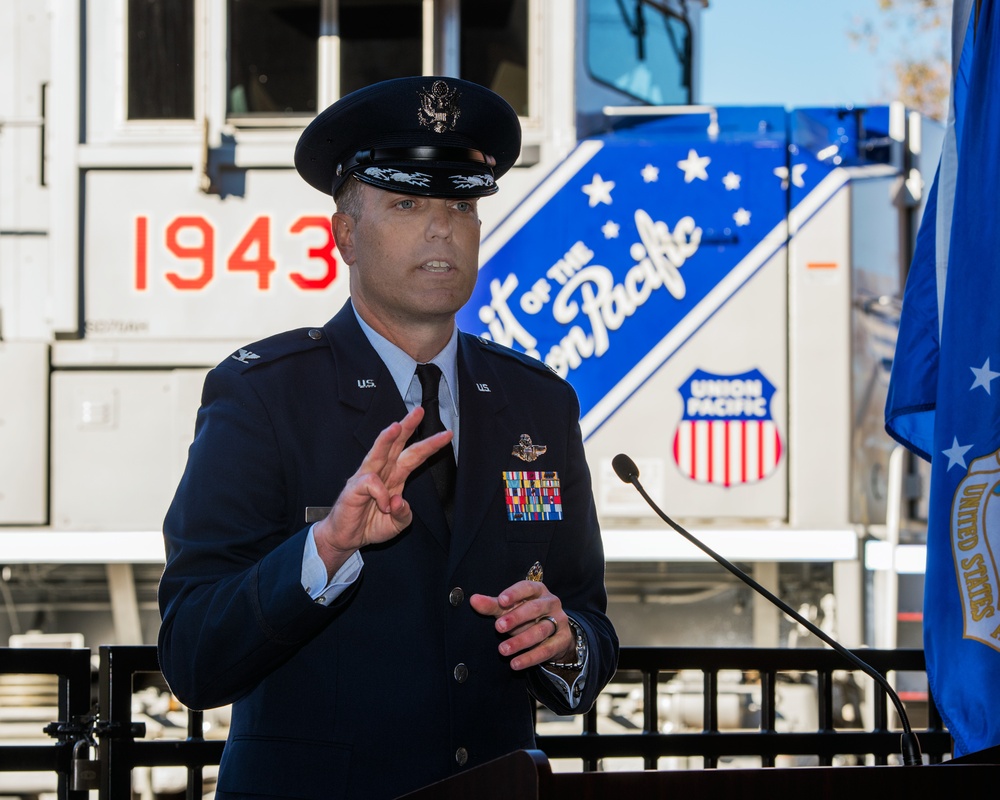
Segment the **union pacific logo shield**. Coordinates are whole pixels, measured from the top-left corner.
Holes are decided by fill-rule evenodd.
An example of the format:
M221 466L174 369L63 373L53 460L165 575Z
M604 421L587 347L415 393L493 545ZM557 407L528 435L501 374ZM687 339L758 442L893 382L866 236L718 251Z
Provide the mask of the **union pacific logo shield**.
M693 481L724 487L758 482L772 475L780 463L783 447L780 435L771 413L771 400L775 391L774 385L757 369L734 375L714 374L698 369L678 389L684 402L684 412L674 436L673 449L674 460L682 473Z

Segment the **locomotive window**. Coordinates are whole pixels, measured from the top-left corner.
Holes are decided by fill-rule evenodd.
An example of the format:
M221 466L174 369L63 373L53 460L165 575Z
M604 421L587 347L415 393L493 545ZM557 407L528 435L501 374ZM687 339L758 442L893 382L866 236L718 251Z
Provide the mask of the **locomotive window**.
M166 119L194 119L194 0L128 0L127 64L128 82L127 105L127 119L143 120Z
M640 100L653 105L685 104L690 102L690 30L686 21L666 9L664 3L651 0L589 0L587 28L587 65L594 78Z
M422 74L423 19L422 0L397 0L393 2L374 2L370 0L339 0L340 59L340 90L341 96L375 82L388 79Z
M270 116L292 114L313 115L317 110L317 43L320 27L320 0L229 0L229 46L228 111L229 115L259 115Z
M489 87L505 98L520 116L528 116L528 33L527 0L461 0L461 76L465 79Z
M318 77L318 39L321 29L321 0L229 0L229 25L230 45L228 111L230 116L311 115L317 113ZM337 20L323 21L322 28L340 35L340 95L384 79L422 73L422 0L397 0L393 2L374 2L370 0L341 0L337 5Z

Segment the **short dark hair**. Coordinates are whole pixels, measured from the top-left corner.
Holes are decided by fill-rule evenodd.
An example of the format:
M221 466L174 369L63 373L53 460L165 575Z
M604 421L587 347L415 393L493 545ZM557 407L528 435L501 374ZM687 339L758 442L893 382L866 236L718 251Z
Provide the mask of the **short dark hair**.
M362 195L362 185L361 181L352 179L344 182L335 194L334 199L336 206L338 212L346 214L352 217L356 221L360 219L363 204Z

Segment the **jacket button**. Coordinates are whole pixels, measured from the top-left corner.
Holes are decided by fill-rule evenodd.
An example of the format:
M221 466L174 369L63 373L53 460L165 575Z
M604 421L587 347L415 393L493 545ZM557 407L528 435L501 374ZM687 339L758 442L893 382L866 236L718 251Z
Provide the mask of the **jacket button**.
M322 334L320 330L314 328L309 330L308 333L309 338L314 340L318 340L322 338Z
M465 747L459 747L456 751L455 755L455 759L459 766L463 766L467 763L468 759L468 753Z
M464 601L464 591L459 587L454 587L449 594L449 601L451 605L457 607Z
M464 683L468 676L469 672L468 667L463 663L459 663L453 670L454 679L459 683Z

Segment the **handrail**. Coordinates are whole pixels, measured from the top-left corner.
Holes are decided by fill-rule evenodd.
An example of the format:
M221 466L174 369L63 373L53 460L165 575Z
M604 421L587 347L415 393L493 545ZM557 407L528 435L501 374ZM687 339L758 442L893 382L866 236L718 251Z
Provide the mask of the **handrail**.
M75 649L0 648L0 674L29 675L51 675L56 677L58 690L56 711L59 719L46 723L38 722L38 744L19 743L7 745L0 743L0 772L50 772L56 775L57 795L60 800L87 800L87 792L70 790L68 779L75 742L90 729L94 719L91 702L91 655L88 649ZM54 742L46 740L45 736L53 738Z
M887 694L873 683L874 727L870 730L834 728L834 673L860 673L858 669L848 669L839 653L825 649L623 647L613 685L628 677L643 686L643 726L639 732L623 734L598 734L596 708L585 715L582 735L538 736L538 747L551 758L583 758L584 770L596 770L599 759L613 757L643 757L644 769L656 769L659 758L702 756L708 768L716 767L725 756L759 756L762 766L774 766L779 756L817 756L821 766L832 766L837 756L852 754L872 755L876 764L886 764L899 753L900 728L890 725ZM658 689L662 679L682 670L701 671L704 703L703 730L695 732L662 732L658 714ZM730 669L760 676L760 722L757 730L720 731L718 723L719 673ZM783 732L777 730L777 690L780 673L815 674L818 708L819 729L815 732ZM923 650L863 650L856 651L879 672L924 672L925 666ZM928 697L926 728L916 730L928 761L939 762L951 752L951 741L932 698Z
M641 686L642 707L630 732L611 732L598 711L601 701L584 715L580 734L550 734L538 723L537 747L550 758L581 760L584 772L598 770L606 758L641 758L645 769L657 769L664 757L701 757L710 769L729 757L758 757L763 767L773 767L785 756L811 756L823 766L833 765L841 755L864 756L878 764L886 764L899 753L899 730L891 716L884 690L869 682L875 722L870 730L836 725L835 687L849 671L841 655L829 649L624 647L621 651L618 670L602 698L609 699ZM188 768L187 798L201 798L204 767L219 764L224 742L203 738L203 712L188 711L186 738L145 740L145 725L133 719L133 689L136 677L144 674L163 685L154 646L101 646L96 712L91 713L91 653L86 650L19 650L0 647L0 674L53 674L60 677L59 720L39 725L39 745L5 745L0 738L0 772L19 771L56 772L61 800L83 800L87 793L70 791L68 781L73 744L83 735L97 739L100 765L100 800L130 796L134 768L180 766ZM780 711L779 686L793 679L815 685L818 727L817 731L779 731ZM659 700L676 693L683 674L685 687L696 685L703 698L701 730L663 731ZM740 691L759 698L759 720L746 727L723 727L718 701L733 684L725 679L738 674ZM923 752L930 762L938 762L951 753L951 740L931 699L927 698L926 727L917 729ZM857 651L880 672L923 672L926 664L921 650L870 650ZM43 742L45 732L59 740L55 745ZM700 682L686 679L700 671Z

